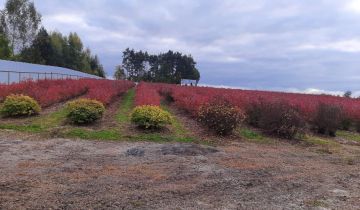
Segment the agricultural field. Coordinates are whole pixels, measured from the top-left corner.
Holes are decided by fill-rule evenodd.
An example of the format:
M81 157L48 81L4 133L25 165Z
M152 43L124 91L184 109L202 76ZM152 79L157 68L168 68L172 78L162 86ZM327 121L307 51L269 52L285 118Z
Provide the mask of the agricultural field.
M20 209L57 208L76 209L83 208L116 209L120 208L137 209L209 209L216 208L235 209L239 208L250 209L260 206L270 209L284 208L289 209L357 209L360 204L360 136L359 132L360 116L360 101L355 99L323 95L312 95L258 91L192 87L155 83L135 83L123 80L102 80L83 79L79 80L56 80L30 81L9 85L0 85L0 104L2 116L0 120L0 209ZM37 102L40 108L37 113L29 112L20 116L7 116L7 108L19 108L24 99ZM32 98L19 97L20 93Z

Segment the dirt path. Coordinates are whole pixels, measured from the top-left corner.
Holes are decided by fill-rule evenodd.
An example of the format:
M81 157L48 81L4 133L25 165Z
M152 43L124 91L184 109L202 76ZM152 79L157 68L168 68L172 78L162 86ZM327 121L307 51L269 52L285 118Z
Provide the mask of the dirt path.
M355 159L350 163L338 154L319 154L302 147L287 144L277 145L260 145L248 143L237 143L215 148L188 144L168 144L86 141L78 141L62 139L40 140L22 140L11 134L1 131L0 136L0 209L321 209L360 209L360 159Z

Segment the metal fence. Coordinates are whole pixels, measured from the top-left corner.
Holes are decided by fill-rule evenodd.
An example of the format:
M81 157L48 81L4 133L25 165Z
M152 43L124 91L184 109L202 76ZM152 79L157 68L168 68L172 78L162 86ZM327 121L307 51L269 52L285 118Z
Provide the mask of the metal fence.
M85 78L87 77L77 75L63 74L59 73L47 72L28 72L8 71L4 71L0 70L0 75L5 74L6 75L2 77L2 83L4 84L8 84L15 83L28 80L45 80L50 79L48 80L63 79L78 79Z

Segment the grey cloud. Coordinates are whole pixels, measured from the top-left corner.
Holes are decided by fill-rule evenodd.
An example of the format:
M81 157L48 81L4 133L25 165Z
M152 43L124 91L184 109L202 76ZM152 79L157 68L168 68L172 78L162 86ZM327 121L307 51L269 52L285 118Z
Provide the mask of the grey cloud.
M121 53L127 47L158 53L172 49L193 55L198 62L198 66L202 74L202 84L226 85L266 89L307 89L312 88L338 91L349 90L360 91L359 67L360 63L360 8L352 8L350 4L352 0L341 1L337 0L318 1L308 0L251 0L198 0L169 1L159 0L150 1L142 0L131 1L121 0L74 0L70 1L54 0L35 0L35 4L44 17L44 25L51 30L56 29L64 33L76 31L80 34L86 45L99 55L107 71L111 75L115 66L121 62ZM0 5L4 4L5 0L0 0Z

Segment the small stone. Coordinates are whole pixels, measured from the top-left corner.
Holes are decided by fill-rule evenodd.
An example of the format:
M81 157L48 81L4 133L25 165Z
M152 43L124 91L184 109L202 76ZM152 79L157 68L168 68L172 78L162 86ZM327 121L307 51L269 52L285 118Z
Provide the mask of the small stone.
M332 191L336 196L341 197L349 197L350 195L351 194L347 191L338 189L335 189Z
M143 149L137 148L134 148L127 150L126 155L129 156L133 156L140 157L144 156L145 151Z

